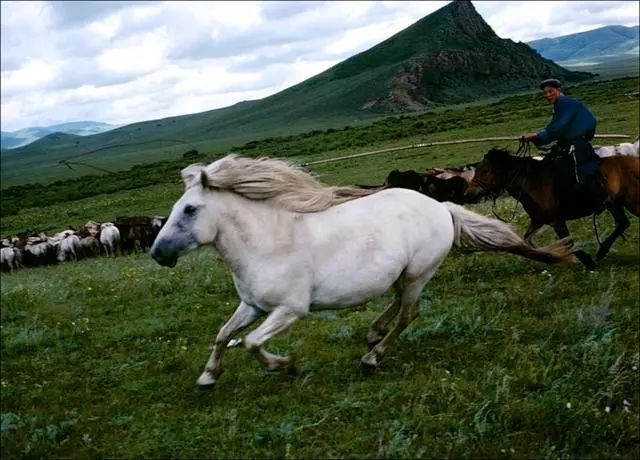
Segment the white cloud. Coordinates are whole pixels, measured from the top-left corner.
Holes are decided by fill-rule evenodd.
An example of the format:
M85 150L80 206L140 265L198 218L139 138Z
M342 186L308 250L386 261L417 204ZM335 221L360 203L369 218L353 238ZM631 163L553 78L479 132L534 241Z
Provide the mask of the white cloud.
M20 92L36 88L40 86L46 86L49 82L53 80L56 74L56 64L54 61L38 60L31 60L26 62L23 66L16 70L2 71L2 90L3 96L5 93Z
M228 106L240 101L263 98L307 79L351 56L372 47L448 3L444 1L327 1L299 2L281 1L181 2L131 1L125 2L1 1L1 122L3 130L86 119L116 123L128 123L203 111ZM515 2L475 1L474 6L500 37L522 41L577 32L611 24L638 25L638 1L597 1Z
M133 76L142 75L149 72L160 69L165 63L165 56L170 40L162 29L156 31L133 37L124 41L111 48L106 50L97 57L96 61L101 70L116 75L124 74Z

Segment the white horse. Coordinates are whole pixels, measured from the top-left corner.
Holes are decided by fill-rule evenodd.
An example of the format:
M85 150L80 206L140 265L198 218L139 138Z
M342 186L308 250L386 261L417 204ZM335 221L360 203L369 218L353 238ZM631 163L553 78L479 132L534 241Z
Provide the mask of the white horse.
M100 243L104 246L107 257L115 257L116 253L116 249L119 247L120 241L120 233L117 227L111 222L107 222L100 225Z
M191 165L181 172L187 190L177 202L151 249L151 256L162 265L174 267L180 255L201 245L212 245L231 270L240 302L235 312L216 336L210 358L197 382L201 386L213 385L221 372L221 356L233 334L263 315L268 315L264 322L243 339L245 346L270 370L289 364L289 358L271 354L263 348L267 341L313 310L356 306L393 288L397 297L371 325L368 335L370 350L360 361L367 366L377 366L388 347L417 315L420 294L454 244L495 251L504 251L551 263L567 261L572 253L566 240L544 248L529 247L507 224L471 212L451 203L441 203L414 191L397 188L380 191L324 186L307 173L292 165L276 159L251 159L230 155L208 165Z

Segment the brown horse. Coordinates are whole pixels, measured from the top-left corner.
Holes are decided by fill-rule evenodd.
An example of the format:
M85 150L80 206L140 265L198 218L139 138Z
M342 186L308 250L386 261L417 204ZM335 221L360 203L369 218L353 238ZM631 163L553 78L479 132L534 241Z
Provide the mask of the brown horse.
M616 226L612 233L601 243L595 259L600 261L608 252L612 244L629 227L630 223L625 212L625 208L636 216L640 216L640 161L639 157L613 156L602 159L598 169L602 178L601 190L591 190L576 196L575 205L570 207L561 205L561 193L555 182L556 166L551 158L540 160L512 155L506 150L492 149L485 155L483 160L476 169L472 185L477 186L489 193L496 195L504 190L521 203L532 220L523 238L531 245L534 233L544 225L550 225L561 239L570 235L565 221L600 213L607 208L615 220ZM595 269L595 263L589 254L582 250L577 250L574 255L590 270Z

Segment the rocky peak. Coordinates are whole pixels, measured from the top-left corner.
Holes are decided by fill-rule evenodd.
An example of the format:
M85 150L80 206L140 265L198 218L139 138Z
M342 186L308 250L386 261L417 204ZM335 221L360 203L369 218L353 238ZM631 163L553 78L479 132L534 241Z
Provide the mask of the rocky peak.
M470 0L456 0L443 8L449 8L452 17L455 23L457 31L465 35L472 40L484 40L498 37L477 11Z

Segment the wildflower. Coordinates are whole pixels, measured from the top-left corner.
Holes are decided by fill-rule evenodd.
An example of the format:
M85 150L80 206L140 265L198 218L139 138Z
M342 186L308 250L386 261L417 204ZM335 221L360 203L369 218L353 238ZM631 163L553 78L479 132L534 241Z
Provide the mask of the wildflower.
M569 409L571 409L572 406L570 402L567 402L566 404L566 408Z
M626 412L630 412L630 408L631 404L625 399L624 401L623 399L623 411Z
M606 406L604 410L607 414L610 413L611 409L610 406Z
M82 440L87 443L91 442L92 439L90 435L86 433L82 435Z

